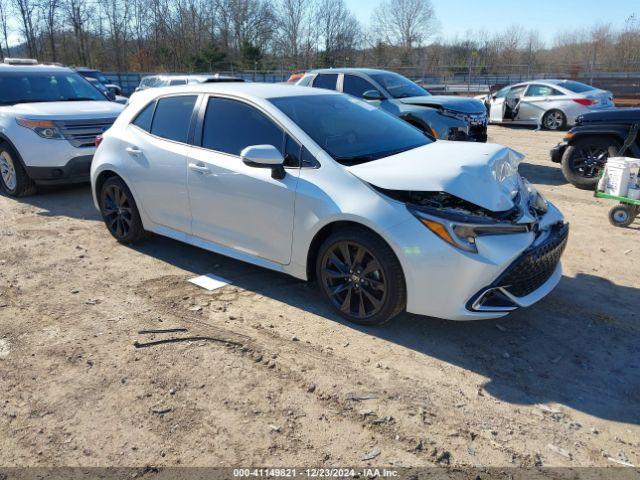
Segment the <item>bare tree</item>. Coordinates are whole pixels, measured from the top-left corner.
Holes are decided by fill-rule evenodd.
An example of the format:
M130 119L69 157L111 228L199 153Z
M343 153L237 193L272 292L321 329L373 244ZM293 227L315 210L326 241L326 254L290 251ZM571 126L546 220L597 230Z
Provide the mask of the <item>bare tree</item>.
M8 10L9 6L7 0L0 0L0 26L1 32L3 36L4 42L4 51L0 40L0 58L4 58L6 51L6 56L10 56L10 51L8 41Z
M25 39L29 56L35 58L38 56L37 43L37 37L38 11L36 2L33 0L15 0L15 6L17 9L20 16L22 33Z
M67 20L70 24L75 41L78 54L77 59L81 63L90 65L91 61L91 57L88 45L88 33L87 31L91 12L88 0L65 0L63 7L65 11ZM19 1L28 1L26 0L16 0Z
M289 57L295 66L300 65L300 59L301 51L305 49L311 28L312 16L312 0L280 0L276 10L276 21L278 28L276 35L277 39L278 48L285 56Z
M115 60L115 65L118 71L124 71L127 63L127 45L129 29L128 21L129 15L129 2L126 0L100 0L100 4L106 18L109 31L109 37L111 45L111 51Z
M437 29L437 22L434 10L430 0L383 0L374 12L372 22L375 28L385 41L395 46L399 46L409 49L420 45L434 34Z
M58 21L58 12L60 5L60 0L41 0L39 7L41 11L44 25L44 31L47 37L49 50L49 53L53 62L58 62L58 57L56 45L56 33Z
M334 66L341 58L346 64L349 55L357 46L360 40L361 33L361 29L358 21L347 8L343 0L320 0L316 10L315 17L318 39L320 46L323 50L321 53L321 62L327 66Z

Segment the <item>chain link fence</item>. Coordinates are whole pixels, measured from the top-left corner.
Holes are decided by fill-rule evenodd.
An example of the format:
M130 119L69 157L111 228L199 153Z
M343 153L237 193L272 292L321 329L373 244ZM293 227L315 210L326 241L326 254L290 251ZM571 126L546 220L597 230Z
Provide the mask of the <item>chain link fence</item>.
M603 72L595 69L571 72L569 68L553 70L539 69L533 71L529 65L495 65L470 67L458 66L445 66L429 71L416 67L403 67L391 69L417 82L434 93L466 95L485 93L495 90L504 86L535 79L569 78L611 91L615 97L635 99L640 99L640 72ZM273 70L269 71L253 70L216 71L215 73L238 77L247 81L273 83L284 82L294 73L300 73L300 70ZM134 72L107 72L105 74L109 80L121 86L125 95L130 95L139 84L143 76L159 74L155 72L138 73ZM181 75L190 74L188 72L176 72L170 74Z

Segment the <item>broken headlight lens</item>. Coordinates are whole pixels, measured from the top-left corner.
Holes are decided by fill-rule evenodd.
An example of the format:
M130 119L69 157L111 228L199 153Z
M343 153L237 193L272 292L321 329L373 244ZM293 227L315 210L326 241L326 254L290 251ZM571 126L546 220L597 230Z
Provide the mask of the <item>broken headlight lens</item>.
M532 208L537 212L543 214L548 211L548 203L545 197L540 193L537 190L529 181L523 178L522 180L525 188L529 195L529 203Z
M465 215L463 221L458 213L442 210L415 208L408 206L409 210L424 225L441 239L455 247L468 252L477 253L477 237L487 235L495 235L521 233L527 233L530 229L530 225L507 222L491 221L485 217Z

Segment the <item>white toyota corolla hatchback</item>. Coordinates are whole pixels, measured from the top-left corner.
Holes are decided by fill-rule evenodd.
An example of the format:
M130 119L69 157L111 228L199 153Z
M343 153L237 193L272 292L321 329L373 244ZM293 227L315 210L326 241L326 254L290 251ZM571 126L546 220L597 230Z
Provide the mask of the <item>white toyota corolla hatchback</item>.
M560 258L567 240L568 228L561 213L516 172L521 155L501 145L432 141L417 129L394 116L347 95L303 87L254 84L205 84L149 90L135 94L130 104L104 136L93 161L91 175L94 200L114 238L123 243L139 241L147 230L206 249L307 280L316 279L326 300L345 318L363 324L381 324L403 311L455 320L496 318L542 299L561 279Z

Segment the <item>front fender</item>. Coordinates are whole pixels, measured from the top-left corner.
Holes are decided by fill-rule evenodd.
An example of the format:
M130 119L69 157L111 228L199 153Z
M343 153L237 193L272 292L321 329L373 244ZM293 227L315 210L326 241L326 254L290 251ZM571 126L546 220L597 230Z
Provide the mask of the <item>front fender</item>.
M567 140L568 145L572 146L577 141L589 137L601 136L614 138L620 147L624 143L629 131L628 127L622 126L609 126L605 128L597 127L582 126L571 129L568 133L567 137L571 136ZM640 158L640 147L636 138L629 148L634 157Z
M422 125L428 126L435 134L436 138L447 140L449 137L451 129L467 129L466 123L459 119L442 115L438 109L426 107L414 107L406 109L400 115L404 120L417 126Z

